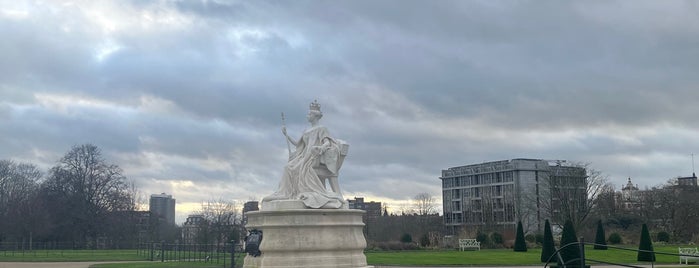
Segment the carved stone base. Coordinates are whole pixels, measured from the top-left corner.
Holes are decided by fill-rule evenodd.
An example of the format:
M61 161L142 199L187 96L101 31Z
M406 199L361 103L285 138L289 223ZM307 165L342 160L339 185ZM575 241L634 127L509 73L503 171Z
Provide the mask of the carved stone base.
M366 241L363 234L363 228L362 215L364 211L351 209L297 209L299 201L271 201L272 205L263 203L263 210L246 213L248 221L246 226L247 230L256 229L263 231L263 237L260 247L262 255L258 257L246 256L243 268L295 268L318 267L328 268L332 267L345 268L367 268L366 256L362 253L366 246Z

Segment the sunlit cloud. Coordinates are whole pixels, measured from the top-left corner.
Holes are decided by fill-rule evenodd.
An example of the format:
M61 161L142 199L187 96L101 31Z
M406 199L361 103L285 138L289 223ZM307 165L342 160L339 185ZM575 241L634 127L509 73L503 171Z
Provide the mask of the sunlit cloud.
M696 5L681 1L660 4L655 1L537 2L527 5L499 2L440 1L429 5L431 16L425 16L426 6L420 3L386 2L369 4L359 1L324 3L313 2L125 1L9 1L0 8L0 31L4 33L0 56L0 158L36 163L47 170L75 144L95 143L109 161L122 167L126 176L145 194L166 192L178 199L178 221L197 208L202 201L220 197L241 202L273 193L289 152L281 130L280 112L285 112L289 134L297 139L308 125L304 118L309 103L317 98L323 106L325 124L333 135L350 143L350 150L339 179L346 198L359 197L388 204L390 212L407 210L414 195L425 191L441 200L440 171L453 166L522 157L565 160L587 163L607 174L616 186L631 178L642 187L657 185L672 177L692 173L691 154L698 151L696 117L699 113L697 83L699 28Z

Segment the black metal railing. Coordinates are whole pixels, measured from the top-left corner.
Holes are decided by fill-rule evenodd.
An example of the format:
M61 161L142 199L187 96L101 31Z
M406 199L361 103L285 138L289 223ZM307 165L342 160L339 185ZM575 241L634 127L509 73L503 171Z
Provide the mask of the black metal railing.
M557 249L548 259L544 265L545 268L549 267L549 263L556 262L559 268L578 268L576 267L584 268L587 266L587 262L617 266L637 268L645 268L642 266L633 265L586 258L585 253L585 245L598 246L605 246L610 249L639 252L643 252L652 253L660 255L664 255L682 257L680 256L696 257L696 256L654 251L626 248L585 242L581 237L580 242L569 243ZM578 247L581 257L567 260L563 260L560 254L561 250L570 247ZM655 262L650 262L652 268Z
M138 246L138 255L143 257L148 260L162 262L199 262L208 263L212 266L227 268L229 267L233 268L242 267L243 261L245 254L242 250L240 245L236 243L208 244L176 244L160 242L161 243L144 243Z

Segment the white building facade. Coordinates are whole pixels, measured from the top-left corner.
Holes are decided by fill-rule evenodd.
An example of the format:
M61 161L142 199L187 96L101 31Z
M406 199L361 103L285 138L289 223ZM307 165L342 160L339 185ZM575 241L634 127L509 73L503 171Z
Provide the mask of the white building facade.
M573 185L577 188L584 187L585 178L585 168L566 165L566 161L560 160L553 161L537 159L521 159L516 159L490 162L454 167L443 170L440 178L442 182L444 222L446 226L446 233L453 235L458 234L465 228L473 230L481 229L498 230L507 236L515 231L517 221L521 220L526 232L542 230L545 219L550 218L552 213L557 213L557 205L561 202L552 193L554 188L563 191ZM553 187L551 181L577 181L577 184L568 184L564 187ZM574 195L580 195L578 190Z

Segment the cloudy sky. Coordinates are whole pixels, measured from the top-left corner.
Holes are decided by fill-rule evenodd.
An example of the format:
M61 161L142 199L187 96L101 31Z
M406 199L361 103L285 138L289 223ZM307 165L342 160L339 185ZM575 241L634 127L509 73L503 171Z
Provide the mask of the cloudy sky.
M658 185L673 177L692 175L692 153L699 152L699 1L230 1L0 1L0 158L33 163L47 170L74 145L92 143L100 147L108 161L122 167L126 176L146 194L166 192L178 199L178 223L203 200L223 198L243 202L273 193L287 156L287 146L280 130L280 112L285 112L290 136L298 137L307 125L305 118L309 103L317 98L324 112L323 122L333 135L352 144L339 180L346 197L362 196L397 208L422 191L441 198L439 173L448 167L513 158L563 159L589 163L606 174L618 189L628 176L641 187Z

